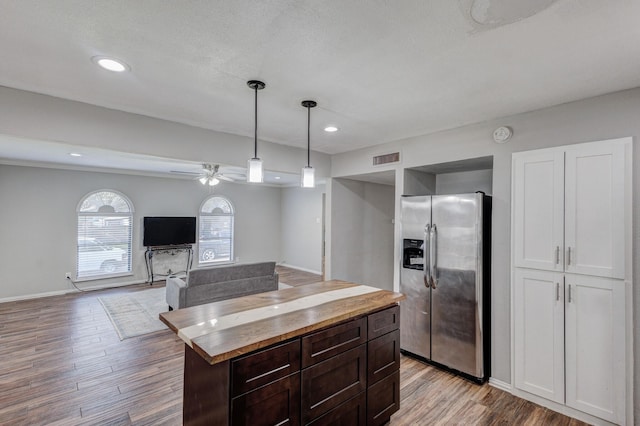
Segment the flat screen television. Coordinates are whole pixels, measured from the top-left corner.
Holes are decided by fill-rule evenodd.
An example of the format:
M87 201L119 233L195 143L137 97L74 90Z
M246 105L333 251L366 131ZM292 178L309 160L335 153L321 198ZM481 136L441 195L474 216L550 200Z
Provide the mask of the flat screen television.
M147 247L192 244L196 242L196 217L144 217L143 224L143 245Z

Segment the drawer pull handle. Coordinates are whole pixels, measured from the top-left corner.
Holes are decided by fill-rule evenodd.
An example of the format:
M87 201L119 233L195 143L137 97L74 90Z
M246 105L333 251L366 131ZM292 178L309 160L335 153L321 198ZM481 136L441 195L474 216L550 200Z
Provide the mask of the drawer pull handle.
M290 363L269 371L259 375L247 380L246 383L249 383L253 381L257 380L274 373L288 368L290 367Z

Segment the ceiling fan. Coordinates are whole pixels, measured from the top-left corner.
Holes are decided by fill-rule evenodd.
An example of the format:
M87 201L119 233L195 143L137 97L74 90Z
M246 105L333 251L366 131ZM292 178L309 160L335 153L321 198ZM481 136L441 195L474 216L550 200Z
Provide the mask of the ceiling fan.
M201 175L197 179L204 185L214 186L218 184L222 181L233 182L233 179L219 172L219 164L213 165L206 163L202 165L203 169Z

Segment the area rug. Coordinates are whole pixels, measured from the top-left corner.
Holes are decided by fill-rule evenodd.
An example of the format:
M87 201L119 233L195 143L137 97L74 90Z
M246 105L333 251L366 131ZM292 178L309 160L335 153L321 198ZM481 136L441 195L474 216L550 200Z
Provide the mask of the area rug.
M146 334L168 328L167 326L158 319L159 313L168 311L168 306L165 299L165 287L160 287L141 291L119 295L100 297L99 299L118 334L121 340Z

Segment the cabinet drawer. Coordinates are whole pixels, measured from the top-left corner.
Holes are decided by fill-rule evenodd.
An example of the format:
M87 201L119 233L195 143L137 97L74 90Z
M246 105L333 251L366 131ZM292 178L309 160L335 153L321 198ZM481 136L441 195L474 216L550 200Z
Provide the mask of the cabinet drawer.
M353 397L366 389L366 344L333 357L302 371L302 417L305 424Z
M366 426L366 392L361 392L359 395L343 403L337 407L308 424L310 426Z
M377 383L369 387L367 394L367 425L372 426L377 426L385 424L389 419L391 415L399 409L400 403L399 383L400 379L399 371L396 372L384 378Z
M367 341L367 317L363 318L332 327L302 338L302 367L304 368L329 358L340 353L355 347Z
M300 425L299 415L300 411L300 375L297 373L264 386L238 397L232 399L231 406L231 425L265 426L280 425Z
M399 349L400 338L399 329L377 338L368 342L368 353L367 378L369 386L386 377L400 368L400 347Z
M296 340L267 349L232 361L231 366L232 371L231 375L232 379L232 396L237 396L252 390L276 380L289 375L300 370L300 342L298 338Z
M370 340L376 338L399 328L400 316L399 318L400 307L397 305L392 307L368 316L368 339Z

